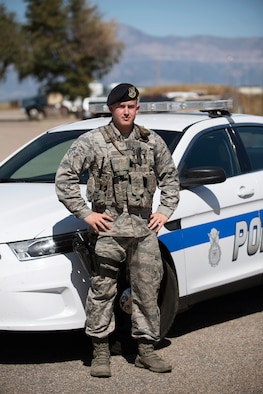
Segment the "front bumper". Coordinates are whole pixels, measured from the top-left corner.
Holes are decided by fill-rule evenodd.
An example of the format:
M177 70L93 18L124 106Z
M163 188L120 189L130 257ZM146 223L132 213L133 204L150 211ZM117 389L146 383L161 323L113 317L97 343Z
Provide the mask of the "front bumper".
M0 330L25 331L37 331L60 330L77 329L85 327L85 303L89 282L88 277L77 257L74 253L60 254L48 257L22 262L17 259L8 246L1 244L0 249Z

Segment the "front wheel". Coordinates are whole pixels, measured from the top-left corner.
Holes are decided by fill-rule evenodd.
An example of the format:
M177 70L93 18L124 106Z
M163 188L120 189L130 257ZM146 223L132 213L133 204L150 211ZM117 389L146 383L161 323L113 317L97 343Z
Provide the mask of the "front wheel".
M163 260L164 273L160 288L158 301L160 310L160 334L162 338L167 334L173 323L178 309L179 298L178 291L178 287L176 275L166 260Z

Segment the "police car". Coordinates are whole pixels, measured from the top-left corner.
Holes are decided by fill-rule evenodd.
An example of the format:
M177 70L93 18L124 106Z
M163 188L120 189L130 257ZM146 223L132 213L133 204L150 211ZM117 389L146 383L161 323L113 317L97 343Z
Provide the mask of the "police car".
M163 137L172 153L174 161L179 171L181 187L179 204L177 209L158 235L163 258L164 274L159 296L161 315L161 335L166 335L178 312L202 300L246 287L262 284L263 270L263 239L262 235L263 207L263 117L230 113L230 101L219 100L214 102L206 101L141 103L141 108L135 123L154 130ZM87 232L86 224L72 216L58 200L55 193L54 182L55 174L62 157L74 140L81 134L109 122L109 117L105 116L57 127L44 133L21 148L0 164L0 200L1 204L0 223L0 330L30 331L81 329L85 324L84 308L89 281L89 277L72 246L76 231ZM82 193L85 197L85 173L80 179ZM153 210L157 207L160 192L156 191ZM106 106L92 109L100 113L106 111Z

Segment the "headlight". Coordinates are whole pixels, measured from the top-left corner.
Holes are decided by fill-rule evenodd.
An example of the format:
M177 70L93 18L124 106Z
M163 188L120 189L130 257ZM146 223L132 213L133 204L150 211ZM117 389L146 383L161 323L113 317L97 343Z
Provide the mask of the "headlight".
M40 258L51 256L57 254L62 254L72 252L72 242L74 234L67 234L63 235L50 237L37 238L30 240L23 241L11 243L8 244L12 251L20 261L25 261Z

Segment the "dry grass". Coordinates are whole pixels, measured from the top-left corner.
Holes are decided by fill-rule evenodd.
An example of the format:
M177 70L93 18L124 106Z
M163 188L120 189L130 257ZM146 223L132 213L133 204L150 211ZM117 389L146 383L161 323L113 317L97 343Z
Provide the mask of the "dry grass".
M222 99L233 99L233 112L239 112L252 114L257 115L263 115L263 94L244 94L239 93L238 89L230 86L218 85L209 85L201 84L199 85L180 85L160 86L152 87L145 89L144 94L147 95L158 95L173 91L192 92L196 92L202 97L219 97Z
M182 85L174 85L160 86L150 87L145 89L143 94L148 95L158 95L173 91L184 92L194 92L198 93L201 97L205 98L212 97L219 97L222 99L233 99L233 112L239 112L257 115L263 115L263 94L248 94L240 93L238 89L230 86L220 85L208 85L204 84L194 85L188 85L184 84ZM12 102L6 103L0 103L0 110L10 109L14 108L18 108L19 103L16 101Z

